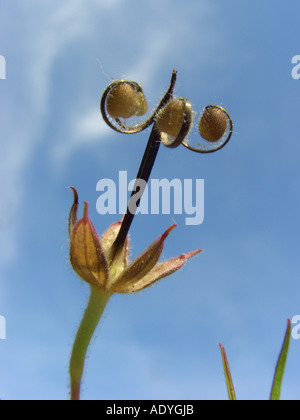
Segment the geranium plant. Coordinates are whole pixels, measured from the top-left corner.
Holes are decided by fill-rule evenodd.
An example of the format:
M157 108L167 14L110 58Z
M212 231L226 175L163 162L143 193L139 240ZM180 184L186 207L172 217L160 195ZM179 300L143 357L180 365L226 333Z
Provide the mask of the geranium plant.
M97 233L88 215L88 202L84 204L83 217L78 220L79 199L75 187L72 187L74 198L69 217L70 261L74 270L90 287L90 298L75 339L70 362L71 400L80 400L81 383L87 349L108 301L116 293L134 293L146 288L161 279L177 271L192 257L198 254L202 249L187 252L167 261L159 262L165 241L175 226L171 226L160 236L141 254L130 263L129 258L129 240L128 233L143 191L140 191L138 201L134 195L135 187L129 201L127 211L122 220L111 225L100 238ZM147 103L141 86L135 82L121 80L111 83L103 94L100 106L102 117L110 127L120 133L127 134L141 132L152 125L152 129L136 179L143 180L145 186L149 179L159 148L161 144L173 148L183 145L194 152L205 153L215 152L226 145L232 134L233 124L230 116L225 109L217 105L210 105L205 108L198 124L200 135L195 144L188 139L193 122L194 114L190 102L185 98L175 98L174 94L177 72L173 71L169 87L156 109L144 122L133 125L127 125L127 119L131 117L140 117L147 112Z

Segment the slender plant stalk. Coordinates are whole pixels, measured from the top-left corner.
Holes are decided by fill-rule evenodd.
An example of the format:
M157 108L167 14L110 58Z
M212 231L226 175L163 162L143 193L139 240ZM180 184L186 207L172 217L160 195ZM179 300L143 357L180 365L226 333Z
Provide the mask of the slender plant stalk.
M159 133L154 125L151 132L148 142L141 165L138 174L136 178L138 180L144 180L147 184L160 146L161 141ZM114 254L116 255L121 246L123 245L129 230L135 214L130 211L130 204L136 191L136 185L135 185L128 204L127 210L124 217L119 233L114 243ZM140 197L144 194L144 187L139 193ZM139 206L141 198L136 202L136 208Z
M281 394L281 387L285 369L289 348L291 333L291 322L288 318L288 323L283 343L278 360L275 371L270 398L271 401L276 401L280 400Z
M220 343L219 345L221 350L222 359L227 388L229 400L232 401L236 401L236 395L233 383L229 365L227 357L224 346Z
M93 335L104 311L111 294L91 286L91 291L89 301L78 331L76 337L71 355L69 371L70 375L71 391L71 400L79 400L80 398L81 383L84 366L87 350Z

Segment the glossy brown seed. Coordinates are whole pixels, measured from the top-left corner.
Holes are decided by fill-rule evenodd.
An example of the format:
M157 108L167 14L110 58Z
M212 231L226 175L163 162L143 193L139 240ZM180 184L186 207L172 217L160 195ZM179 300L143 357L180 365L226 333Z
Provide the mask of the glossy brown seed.
M179 99L175 99L167 103L167 104L159 113L156 120L156 126L160 132L165 133L174 137L177 137L183 125L184 121L185 113L184 106L183 102Z
M199 124L199 131L201 136L205 139L210 142L216 142L221 139L224 135L227 129L228 125L228 118L226 114L222 108L215 106L216 107L206 108L204 111L200 119Z
M113 86L108 95L106 101L106 109L109 115L114 118L128 118L134 115L143 115L147 110L147 104L145 100L144 96L142 92L138 92L130 83L126 82L119 82Z

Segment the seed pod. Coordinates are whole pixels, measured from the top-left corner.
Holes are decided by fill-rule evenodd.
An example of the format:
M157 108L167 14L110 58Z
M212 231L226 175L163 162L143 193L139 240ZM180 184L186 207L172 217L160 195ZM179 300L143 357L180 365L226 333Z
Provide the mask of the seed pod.
M121 81L114 84L109 92L107 96L106 103L106 109L109 115L114 118L128 118L134 115L138 115L139 116L145 114L147 110L147 104L143 93L141 88L136 84L132 82Z
M173 137L177 137L183 125L184 121L185 114L184 105L183 101L179 99L174 99L167 103L165 107L161 110L157 116L156 121L156 125L158 129L161 133L165 133Z
M173 148L178 147L189 133L192 126L193 116L192 106L189 101L185 98L179 98L171 100L161 109L157 115L155 120L157 129L160 133L161 141L165 146Z
M200 119L199 124L199 131L201 136L206 140L210 142L216 142L220 140L224 135L228 127L228 119L227 115L221 107L217 106L210 106L205 109Z

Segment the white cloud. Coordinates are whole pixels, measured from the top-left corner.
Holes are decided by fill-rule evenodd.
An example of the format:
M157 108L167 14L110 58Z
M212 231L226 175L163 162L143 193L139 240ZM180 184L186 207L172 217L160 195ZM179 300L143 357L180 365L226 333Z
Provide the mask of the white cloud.
M109 128L101 118L99 110L93 107L83 115L79 115L76 119L74 116L72 127L70 127L70 133L69 137L66 141L56 144L52 151L53 163L55 167L60 166L61 167L70 156L75 151L88 144L101 141L107 141L113 133L113 130Z
M7 16L5 31L0 38L6 39L7 63L7 80L1 82L1 86L7 93L2 100L1 117L0 190L1 199L0 206L0 252L2 261L10 259L14 256L14 244L17 227L17 215L24 197L24 172L33 156L40 141L48 113L51 73L55 61L70 41L82 36L88 24L88 19L82 19L83 14L91 14L92 10L86 7L86 2L79 0L62 3L57 1L46 2L37 6L35 1L21 2L7 6L7 10L1 11ZM102 1L106 7L116 6L117 1L111 2ZM99 2L94 1L94 7L98 7ZM17 31L15 18L18 14Z

